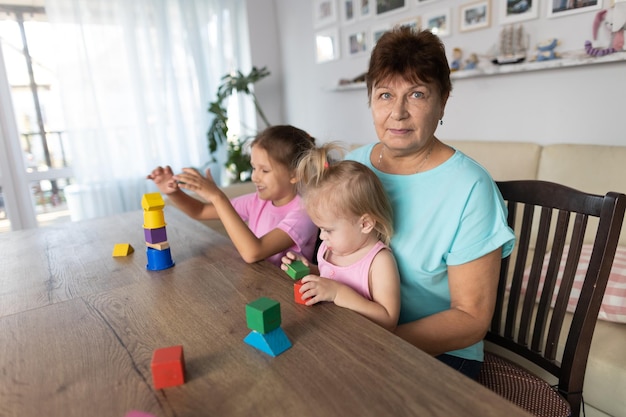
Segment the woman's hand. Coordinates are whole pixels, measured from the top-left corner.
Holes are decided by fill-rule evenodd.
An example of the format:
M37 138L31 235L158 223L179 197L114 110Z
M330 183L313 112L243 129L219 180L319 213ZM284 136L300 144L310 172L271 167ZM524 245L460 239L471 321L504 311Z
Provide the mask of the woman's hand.
M221 191L212 177L209 169L206 170L205 177L195 169L191 168L184 168L183 172L172 177L177 183L180 188L187 189L194 192L208 201L212 201L212 197L217 193Z
M161 193L166 194L171 194L175 192L179 189L174 177L172 170L170 166L166 166L164 167L158 166L145 178L151 179L155 184Z

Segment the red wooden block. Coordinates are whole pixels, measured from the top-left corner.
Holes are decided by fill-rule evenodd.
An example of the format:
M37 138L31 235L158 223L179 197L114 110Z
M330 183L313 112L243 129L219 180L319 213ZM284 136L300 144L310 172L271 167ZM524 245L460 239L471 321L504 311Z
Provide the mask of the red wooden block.
M302 295L299 291L301 287L303 284L301 280L299 280L294 283L294 298L296 302L297 303L302 304L306 304L306 300L302 298L303 293Z
M179 345L155 350L153 356L151 364L154 388L159 389L184 384L184 362L183 347Z

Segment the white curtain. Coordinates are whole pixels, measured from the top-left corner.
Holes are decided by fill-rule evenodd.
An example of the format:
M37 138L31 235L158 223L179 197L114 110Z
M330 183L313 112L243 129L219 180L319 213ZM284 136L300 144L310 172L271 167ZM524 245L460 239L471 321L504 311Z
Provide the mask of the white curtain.
M177 171L186 166L201 167L209 162L206 134L210 121L207 104L214 98L221 77L230 71L244 69L249 65L245 7L243 0L46 0L46 12L55 30L60 82L67 136L71 145L71 158L77 184L68 188L66 192L73 219L101 216L139 208L142 194L155 189L145 177L155 166L169 164Z

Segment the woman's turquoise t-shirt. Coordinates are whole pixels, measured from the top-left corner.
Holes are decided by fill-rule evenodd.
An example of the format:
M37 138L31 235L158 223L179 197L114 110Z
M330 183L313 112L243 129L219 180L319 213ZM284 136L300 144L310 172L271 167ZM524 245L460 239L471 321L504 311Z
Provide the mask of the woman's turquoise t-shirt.
M399 324L410 322L449 309L450 301L447 266L467 263L502 247L502 257L508 256L513 249L515 238L513 231L507 226L507 210L497 186L484 168L458 150L450 159L432 170L412 175L394 175L381 172L370 163L370 156L374 143L350 152L345 158L360 162L371 168L381 180L390 198L394 212L394 235L391 241L391 248L397 260L401 279L401 308ZM483 343L480 342L467 348L450 352L449 354L468 359L483 361Z

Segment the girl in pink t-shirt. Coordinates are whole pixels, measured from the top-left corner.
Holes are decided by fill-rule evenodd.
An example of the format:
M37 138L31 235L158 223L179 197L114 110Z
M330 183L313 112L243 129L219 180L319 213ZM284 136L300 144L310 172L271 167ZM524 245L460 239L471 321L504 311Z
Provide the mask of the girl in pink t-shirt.
M331 301L340 307L350 308L391 331L396 328L400 307L400 281L395 259L388 245L392 234L392 208L382 185L377 176L363 164L353 161L330 162L327 155L339 148L333 143L306 153L298 165L297 176L302 189L303 201L309 216L320 229L321 244L317 256L318 265L313 265L308 258L291 253L281 259L285 265L296 259L302 260L311 269L311 274L303 278L300 291L308 306L321 301Z
M295 170L300 157L307 151L315 147L315 139L302 130L286 124L267 128L251 142L252 181L256 187L256 192L230 200L214 181L208 169L205 176L191 168L184 168L182 173L174 175L169 166L155 168L147 178L153 180L161 192L167 195L178 208L192 218L202 220L219 219L245 262L251 263L266 259L278 266L281 258L289 250L306 257L313 255L318 229L312 222L300 202L296 184ZM192 190L207 202L200 201L180 189Z

